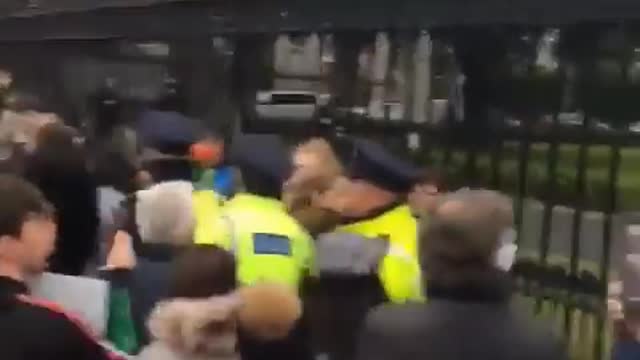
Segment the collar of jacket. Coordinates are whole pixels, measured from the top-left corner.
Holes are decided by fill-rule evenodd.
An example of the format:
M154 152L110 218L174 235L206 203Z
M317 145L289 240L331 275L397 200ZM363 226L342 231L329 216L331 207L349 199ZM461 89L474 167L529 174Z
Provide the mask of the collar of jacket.
M343 217L340 223L342 225L348 225L372 219L380 216L386 213L391 211L400 206L405 204L400 200L389 203L389 204L378 208L372 209L364 215L356 217Z
M176 252L180 247L173 245L169 244L157 243L142 243L136 251L137 255L141 257L150 261L159 262L163 262L172 261Z
M427 283L427 298L432 299L447 300L457 302L480 303L507 303L509 300L513 291L513 282L508 273L498 270L489 272L485 277L476 279L472 282L455 285L448 285L440 284L434 279L430 279Z
M28 294L28 289L25 283L15 280L11 278L0 276L0 310L4 307L13 303L18 295Z
M257 195L249 193L238 193L226 203L225 207L231 208L237 206L249 206L265 208L269 208L275 210L279 210L286 211L286 206L283 202L278 199L267 197Z

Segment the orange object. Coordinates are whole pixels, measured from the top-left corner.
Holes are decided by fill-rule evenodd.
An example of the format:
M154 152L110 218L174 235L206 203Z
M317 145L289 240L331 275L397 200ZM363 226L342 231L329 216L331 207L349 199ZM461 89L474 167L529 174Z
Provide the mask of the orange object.
M196 143L191 146L190 150L191 160L198 162L207 167L214 166L218 164L222 161L223 149L222 145L206 143Z

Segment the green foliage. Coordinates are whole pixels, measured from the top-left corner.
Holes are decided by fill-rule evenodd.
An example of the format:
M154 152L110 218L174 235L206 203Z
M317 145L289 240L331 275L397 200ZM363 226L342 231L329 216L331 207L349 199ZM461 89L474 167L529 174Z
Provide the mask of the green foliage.
M588 163L584 204L587 209L605 211L609 205L609 181L610 149L605 146L591 146L588 151ZM636 166L640 161L640 148L626 148L621 151L622 162L617 187L617 211L640 211L640 168ZM556 187L553 197L557 204L574 206L580 201L577 191L577 180L578 146L567 144L559 146ZM547 159L549 155L549 144L532 144L529 160L526 195L542 200L548 200L551 195L548 188ZM428 157L423 157L421 162L442 167L452 187L463 186L469 183L465 173L466 154L459 150L453 151L450 162L446 167L443 163L443 151L439 148ZM501 182L500 190L510 194L518 194L518 167L517 144L511 143L505 145L500 168ZM489 153L483 152L477 155L477 163L478 185L489 187L491 183L492 169Z

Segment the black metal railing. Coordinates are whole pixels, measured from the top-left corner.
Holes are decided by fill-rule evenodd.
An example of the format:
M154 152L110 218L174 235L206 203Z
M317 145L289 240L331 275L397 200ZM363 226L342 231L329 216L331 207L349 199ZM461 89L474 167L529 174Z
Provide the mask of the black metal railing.
M455 186L485 187L505 191L513 196L515 221L521 239L523 235L524 224L527 220L525 209L528 198L535 198L543 203L542 218L536 247L518 260L513 268L520 294L531 303L531 311L547 319L566 337L574 357L581 360L607 358L611 339L606 319L606 303L607 289L612 271L611 251L613 243L614 217L624 211L619 205L619 181L623 148L640 147L640 134L624 130L594 128L586 115L582 126L561 125L556 114L550 126L539 128L527 123L515 128L495 127L490 130L491 140L488 145L478 145L456 135L457 127L375 121L364 118L333 118L330 122L318 127L307 124L299 129L301 134L307 135L314 129L326 132L339 126L341 132L369 135L400 136L409 133L421 134L424 151L419 154L423 162L434 162L447 172ZM586 269L580 264L585 261L582 253L586 244L582 228L587 213L595 210L602 214L601 250L594 266ZM559 262L552 248L554 209L560 205L572 208L570 223L569 250ZM608 155L605 186L600 188L606 193L594 198L589 192L590 155L592 147L605 148ZM560 187L561 148L567 145L577 147L577 160L570 165L575 176L569 190L574 193L570 196L561 194L569 189ZM545 143L543 191L533 194L530 187L533 147ZM508 160L516 160L515 180L512 173L504 174L503 165ZM515 158L508 159L509 147L515 144ZM282 128L296 133L295 127L287 126ZM488 161L481 161L484 156Z
M537 251L529 257L520 259L512 270L518 280L521 294L533 300L535 313L561 323L559 327L573 345L570 350L578 359L599 359L606 356L609 338L606 319L606 295L611 272L611 252L613 241L613 216L620 213L618 183L622 158L621 151L623 147L640 146L640 135L621 130L601 131L592 128L587 120L583 126L569 129L561 128L555 115L553 126L543 131L534 131L527 125L517 129L496 129L492 132L493 144L486 150L490 159L488 177L484 179L478 179L477 159L479 149L458 144L441 143L442 148L441 165L446 168L451 168L452 154L458 152L466 153L463 171L464 180L457 185L484 186L509 192L514 196L514 213L520 239L524 230L526 198L538 196L543 203L542 219ZM586 211L595 207L603 214L602 244L596 269L581 269L583 239L582 228ZM609 157L605 201L599 204L587 199L587 189L589 170L589 149L594 146L608 146ZM562 266L551 260L552 228L554 209L558 205L565 205L574 209L571 221L570 246L568 257ZM560 147L564 144L577 145L577 155L573 201L567 203L558 197L558 174ZM544 190L538 194L530 194L528 183L530 172L532 144L546 143ZM517 143L517 171L516 188L506 189L501 168L504 159L505 143ZM431 139L447 139L447 136L437 136L439 130L432 129Z

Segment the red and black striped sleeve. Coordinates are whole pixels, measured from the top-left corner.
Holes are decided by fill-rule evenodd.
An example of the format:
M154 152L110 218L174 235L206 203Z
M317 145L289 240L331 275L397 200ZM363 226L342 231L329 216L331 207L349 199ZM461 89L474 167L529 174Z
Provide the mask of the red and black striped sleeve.
M58 305L54 303L25 296L19 296L19 300L24 303L32 306L47 310L50 314L47 320L57 333L52 337L58 344L51 344L52 349L56 349L55 353L61 353L68 354L68 359L87 360L125 360L125 358L107 350L100 343L97 338L87 326L77 317L65 311Z

